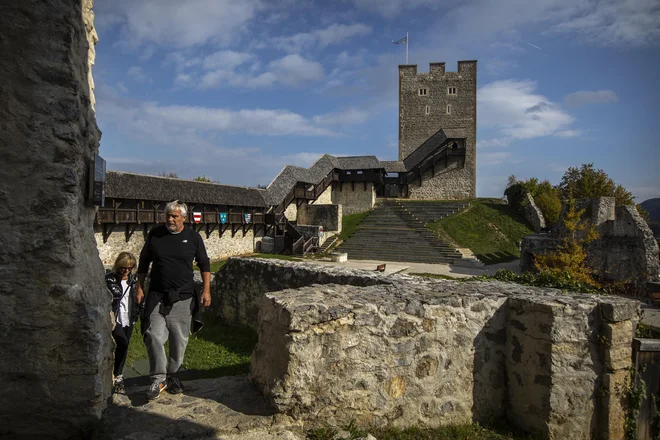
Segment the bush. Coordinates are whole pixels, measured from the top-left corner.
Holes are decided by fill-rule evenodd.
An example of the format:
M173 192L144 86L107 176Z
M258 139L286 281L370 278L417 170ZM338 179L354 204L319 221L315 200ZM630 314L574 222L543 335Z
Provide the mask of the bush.
M522 215L523 214L523 210L525 198L529 191L525 185L525 183L521 181L518 181L507 187L504 193L507 199L508 204L517 212Z
M561 200L559 196L559 191L547 180L540 182L535 178L531 178L525 181L517 181L513 175L509 179L509 184L504 194L507 198L509 205L513 207L519 214L524 215L524 211L526 194L529 193L533 198L536 205L541 211L544 217L547 226L555 224L558 220L561 209Z
M541 192L538 196L534 197L535 202L543 214L547 227L551 226L557 223L561 210L561 202L558 191L552 187L549 191Z

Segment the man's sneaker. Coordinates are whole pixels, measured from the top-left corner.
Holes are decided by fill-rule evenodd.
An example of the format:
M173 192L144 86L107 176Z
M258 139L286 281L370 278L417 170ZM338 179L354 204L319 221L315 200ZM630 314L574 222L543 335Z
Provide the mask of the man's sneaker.
M124 377L120 375L115 377L113 389L114 393L123 393L125 389L123 378Z
M182 383L178 377L176 376L172 376L167 378L167 389L169 393L174 394L179 394L183 392L184 391L184 387Z
M167 388L167 384L164 382L160 383L153 383L148 390L146 394L146 397L148 401L154 400L159 397L160 393Z

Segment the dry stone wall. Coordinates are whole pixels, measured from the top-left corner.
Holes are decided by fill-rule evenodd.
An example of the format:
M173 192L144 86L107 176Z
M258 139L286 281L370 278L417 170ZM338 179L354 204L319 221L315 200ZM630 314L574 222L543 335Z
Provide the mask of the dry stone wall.
M94 242L92 225L96 211L86 202L88 167L99 147L100 134L95 121L90 71L94 58L93 44L96 40L90 0L67 1L10 0L0 3L0 41L2 45L2 63L0 67L0 143L3 155L0 165L0 205L3 215L0 219L0 362L0 438L84 439L91 438L110 394L112 350L110 303L103 278L103 268Z
M311 423L348 424L352 419L363 425L430 426L466 423L503 417L541 439L621 439L615 427L623 426L622 396L616 394L623 384L624 370L631 365L631 345L640 307L637 302L615 297L582 295L496 282L423 281L401 278L391 283L364 287L349 285L317 285L265 294L259 314L259 341L252 357L251 379L278 410Z
M252 226L244 235L241 229L232 238L231 229L226 230L221 237L216 229L208 238L204 231L200 232L206 247L207 253L212 260L221 259L233 256L252 253L259 249L260 243L263 237L263 231L261 228L255 236ZM98 230L94 235L100 256L104 265L112 265L118 254L123 251L127 251L131 252L138 258L144 244L145 240L144 234L136 230L127 243L124 232L114 232L110 234L106 243L103 242L103 233Z
M325 284L330 283L363 286L391 283L394 277L385 277L379 273L374 273L337 267L327 267L320 271L320 265L309 263L302 263L272 259L246 258L230 258L216 275L212 290L213 299L212 303L215 311L226 323L234 325L249 325L256 329L259 307L265 293L315 284Z

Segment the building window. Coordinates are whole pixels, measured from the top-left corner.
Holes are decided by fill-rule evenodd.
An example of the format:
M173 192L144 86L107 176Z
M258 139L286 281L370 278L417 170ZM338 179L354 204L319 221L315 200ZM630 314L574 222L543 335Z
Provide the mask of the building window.
M425 111L426 115L429 115L430 113L430 106L426 106Z
M420 88L419 91L419 96L427 96L427 88Z
M358 175L362 175L363 173L363 171L362 170L358 170L357 173Z
M457 91L456 92L456 87L449 87L448 90L448 94L451 95L456 95Z
M446 110L446 114L451 114L451 105L447 105Z

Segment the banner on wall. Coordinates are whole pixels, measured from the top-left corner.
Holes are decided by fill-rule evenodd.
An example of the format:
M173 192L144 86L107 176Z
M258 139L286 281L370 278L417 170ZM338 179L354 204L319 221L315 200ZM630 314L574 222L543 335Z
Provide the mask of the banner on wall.
M193 220L195 224L201 223L200 222L202 218L202 213L200 212L193 212Z
M228 219L228 213L219 213L219 219L221 224L226 224Z
M250 224L252 219L252 214L250 213L244 213L244 223L246 224Z

